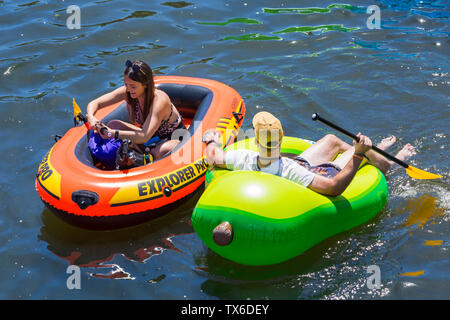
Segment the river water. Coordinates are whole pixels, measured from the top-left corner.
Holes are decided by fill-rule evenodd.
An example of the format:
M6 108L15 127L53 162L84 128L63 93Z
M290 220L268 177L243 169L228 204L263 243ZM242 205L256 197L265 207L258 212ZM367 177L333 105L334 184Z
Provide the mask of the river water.
M450 299L450 273L449 168L450 6L447 1L354 1L339 3L327 1L260 0L236 1L87 1L7 1L0 1L0 85L1 153L3 157L0 174L0 299ZM286 134L314 140L334 131L309 118L316 111L351 131L361 131L377 142L391 133L400 140L392 149L393 154L409 141L419 152L409 163L418 168L443 175L441 180L412 180L401 167L393 167L388 175L390 197L386 206L375 219L364 225L323 242L293 260L275 266L256 268L245 267L225 260L207 249L193 231L189 218L200 193L170 215L133 228L100 232L82 230L61 221L45 208L34 188L35 173L42 158L52 145L54 134L63 134L72 124L72 96L84 110L88 102L122 84L122 73L126 59L146 60L157 74L203 77L221 81L235 88L245 100L248 110L242 129L250 129L252 115L264 109L281 118ZM80 266L82 288L70 290L66 284L70 264ZM69 29L66 22L76 22L66 10L72 4L80 7L80 29ZM369 265L380 269L381 288L368 287ZM370 5L378 5L381 22L377 29L375 12L366 12Z

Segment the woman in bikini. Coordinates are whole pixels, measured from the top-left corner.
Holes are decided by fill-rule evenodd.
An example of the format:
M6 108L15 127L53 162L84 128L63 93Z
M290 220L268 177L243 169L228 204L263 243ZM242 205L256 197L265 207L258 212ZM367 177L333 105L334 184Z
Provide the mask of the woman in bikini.
M152 69L144 62L139 60L132 62L128 60L126 63L126 68L124 72L124 81L125 85L90 102L87 107L87 114L89 123L92 128L97 130L103 138L107 138L108 133L118 139L128 139L132 141L133 146L141 151L145 151L145 145L148 145L149 140L157 136L161 142L149 150L155 160L166 154L175 148L180 141L178 140L171 140L171 135L176 129L185 128L180 114L164 91L155 88ZM127 102L127 109L129 117L129 122L125 122L120 120L112 120L105 125L94 116L96 111L105 106L118 102L124 100ZM107 132L100 130L102 127L106 127Z

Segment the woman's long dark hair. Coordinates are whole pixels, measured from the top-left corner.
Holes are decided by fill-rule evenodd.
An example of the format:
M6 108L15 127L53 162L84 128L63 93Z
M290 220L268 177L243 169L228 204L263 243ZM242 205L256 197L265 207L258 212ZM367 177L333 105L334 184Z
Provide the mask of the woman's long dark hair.
M155 88L152 69L144 61L136 60L129 66L124 70L124 75L127 76L132 80L141 83L142 85L146 85L145 94L145 103L144 108L142 113L143 117L142 121L145 122L150 110L150 108L153 102ZM131 110L129 110L129 116L130 120L134 123L136 122L135 115L136 108L138 108L138 99L133 99L129 93L130 92L126 92L126 99L127 103L131 106ZM138 66L139 68L135 67Z

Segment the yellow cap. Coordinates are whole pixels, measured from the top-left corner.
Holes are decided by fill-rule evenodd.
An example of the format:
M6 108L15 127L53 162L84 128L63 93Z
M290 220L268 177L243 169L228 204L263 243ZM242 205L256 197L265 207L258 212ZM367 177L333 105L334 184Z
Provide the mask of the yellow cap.
M281 123L279 119L278 119L270 113L265 111L263 111L258 113L254 116L252 121L258 143L265 148L270 149L277 148L280 144L284 135Z

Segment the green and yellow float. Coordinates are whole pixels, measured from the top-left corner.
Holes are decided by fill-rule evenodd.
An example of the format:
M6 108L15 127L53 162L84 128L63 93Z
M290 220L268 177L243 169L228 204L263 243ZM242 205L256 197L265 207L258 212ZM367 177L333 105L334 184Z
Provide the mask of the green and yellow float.
M206 173L206 187L193 212L192 223L194 230L207 247L222 257L244 265L257 266L281 263L299 255L325 239L363 224L375 217L387 203L388 189L385 177L378 169L364 161L351 183L341 196L334 197L324 196L286 179L274 175L252 171L230 171L225 169L211 168ZM284 156L295 156L300 154L314 142L292 137L284 137L280 150ZM243 148L258 151L253 137L228 146L226 150Z

